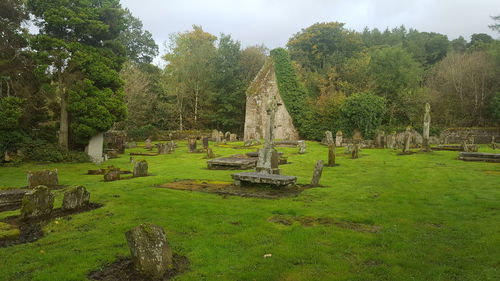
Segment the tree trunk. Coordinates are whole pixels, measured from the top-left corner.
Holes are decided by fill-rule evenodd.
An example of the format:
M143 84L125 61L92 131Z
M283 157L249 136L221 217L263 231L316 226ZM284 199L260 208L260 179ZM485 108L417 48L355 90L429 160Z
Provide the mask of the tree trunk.
M60 122L59 143L60 146L67 149L68 148L69 128L69 124L67 106L67 97L65 93L65 91L60 85L61 95L61 107Z
M63 85L62 77L61 76L61 72L59 72L58 83L58 90L61 100L61 104L60 121L59 140L58 142L60 146L67 149L68 147L69 129L68 110L67 112L68 103L65 89Z

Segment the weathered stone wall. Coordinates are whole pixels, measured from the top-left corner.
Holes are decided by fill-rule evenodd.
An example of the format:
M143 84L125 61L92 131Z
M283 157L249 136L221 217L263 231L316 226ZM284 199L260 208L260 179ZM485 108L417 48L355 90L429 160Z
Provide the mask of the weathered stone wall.
M259 72L247 91L246 112L245 121L244 140L260 139L265 138L265 129L268 121L266 108L270 99L276 96L278 103L282 104L277 110L275 118L275 139L290 140L299 140L298 133L280 95L277 83L276 76L273 64L272 59L268 58L265 64Z
M484 144L491 143L492 136L495 136L496 142L500 142L500 127L487 127L483 128L451 128L443 130L439 138L443 144L447 139L447 143L461 143L465 140L470 136L474 136L474 142L477 144Z

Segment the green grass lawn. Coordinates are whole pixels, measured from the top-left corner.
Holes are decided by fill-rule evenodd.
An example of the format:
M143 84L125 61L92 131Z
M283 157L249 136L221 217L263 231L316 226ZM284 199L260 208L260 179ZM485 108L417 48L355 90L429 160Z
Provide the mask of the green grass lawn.
M124 232L145 221L163 226L174 252L187 256L191 263L189 271L178 276L174 280L367 280L500 280L500 165L495 163L467 162L456 160L458 153L443 151L400 156L394 150L362 149L359 159L349 159L342 148L337 151L337 167L325 167L321 183L325 187L306 190L297 197L276 200L222 196L205 193L155 188L153 186L180 179L201 179L229 181L232 171L207 171L204 154L189 154L183 141L174 154L140 158L147 159L152 176L104 183L101 176L84 175L87 169L96 169L93 164L28 164L18 167L0 167L0 187L19 187L27 185L26 171L47 168L58 168L60 185L84 185L91 193L91 201L104 204L103 208L59 219L44 227L45 236L36 242L0 249L0 280L86 280L88 273L129 254ZM296 175L300 184L309 184L315 162L320 159L326 160L328 148L308 141L307 154L299 155L296 148L278 148L287 154L292 164L280 166L283 175ZM279 215L289 218L313 217L330 219L341 224L303 226L298 221L289 226L268 221L270 217ZM114 165L123 169L132 169L128 154L101 165ZM381 227L376 233L341 227L351 223ZM214 147L214 153L222 156L250 151ZM61 205L63 191L56 191L56 208ZM0 212L0 219L16 214L20 211ZM483 145L481 152L491 151ZM264 254L272 254L271 258L264 258ZM144 151L138 148L126 151Z

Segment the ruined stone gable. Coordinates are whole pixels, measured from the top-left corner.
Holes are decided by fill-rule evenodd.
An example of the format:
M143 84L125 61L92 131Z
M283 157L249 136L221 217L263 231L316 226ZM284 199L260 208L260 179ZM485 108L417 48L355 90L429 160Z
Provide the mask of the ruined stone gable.
M287 110L279 91L273 62L272 58L268 58L263 66L251 84L247 91L246 104L246 110L244 136L244 140L259 139L265 138L265 129L268 121L266 110L267 105L272 98L276 97L278 103L283 104L277 109L275 120L275 139L290 140L299 140L298 132L294 126L290 115Z

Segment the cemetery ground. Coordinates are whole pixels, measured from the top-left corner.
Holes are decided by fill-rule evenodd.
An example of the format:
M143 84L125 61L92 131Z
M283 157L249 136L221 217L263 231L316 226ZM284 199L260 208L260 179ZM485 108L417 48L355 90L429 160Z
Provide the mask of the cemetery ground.
M25 187L27 170L58 169L60 185L84 185L91 194L91 202L103 204L101 208L53 220L43 227L44 236L35 242L0 248L0 280L87 280L89 273L130 255L124 233L136 225L147 222L163 227L174 253L189 258L189 269L173 280L422 280L500 280L500 164L458 161L456 151L439 151L398 156L399 151L384 149L362 149L359 159L353 159L341 148L337 149L337 166L324 168L320 187L305 190L297 196L272 199L232 196L157 187L168 182L190 179L194 180L231 181L231 174L239 171L208 170L204 153L187 153L186 142L179 142L179 148L172 154L153 156L135 156L148 161L150 176L104 183L102 175L86 175L87 170L97 168L92 164L27 164L17 167L0 167L0 188ZM308 141L306 154L298 154L296 148L277 148L288 156L289 164L280 166L283 175L297 175L299 184L308 185L317 159L327 160L328 147ZM113 166L131 170L128 152L146 152L141 148L134 148L118 158L103 163L101 167ZM215 155L227 156L256 150L214 146L211 142ZM60 207L64 190L55 190L55 208ZM0 221L20 211L0 212ZM493 152L483 144L480 152Z

